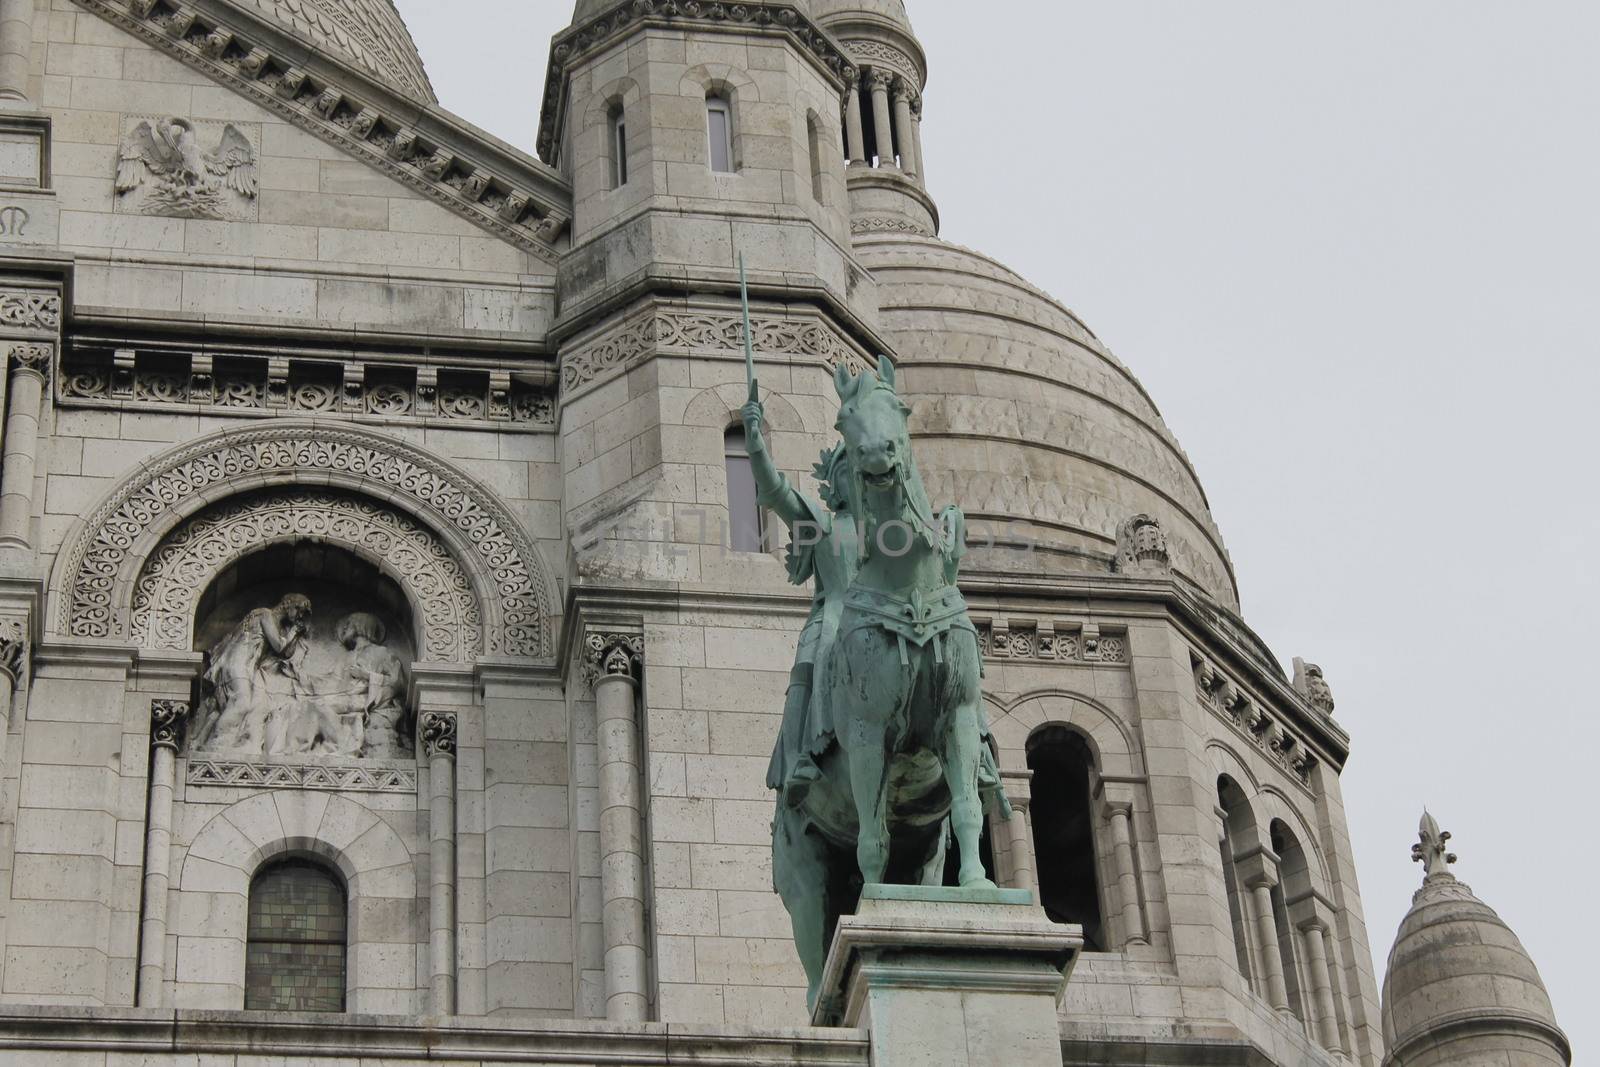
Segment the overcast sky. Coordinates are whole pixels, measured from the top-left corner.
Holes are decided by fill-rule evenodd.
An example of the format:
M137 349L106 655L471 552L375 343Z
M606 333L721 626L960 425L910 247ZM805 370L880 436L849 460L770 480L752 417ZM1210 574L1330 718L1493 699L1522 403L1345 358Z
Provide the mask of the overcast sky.
M1596 501L1600 196L1600 5L1588 0L1360 0L1290 4L1277 0L1010 0L981 6L954 0L908 0L932 69L926 98L926 171L950 240L996 255L1079 313L1143 381L1196 465L1237 568L1245 618L1284 661L1297 654L1323 665L1355 747L1343 781L1378 974L1422 870L1407 855L1424 802L1454 835L1458 874L1516 930L1539 965L1581 1063L1600 1040L1592 902L1600 872L1592 839L1600 750L1594 680L1600 503ZM399 0L445 106L525 149L533 144L549 37L568 22L570 0Z

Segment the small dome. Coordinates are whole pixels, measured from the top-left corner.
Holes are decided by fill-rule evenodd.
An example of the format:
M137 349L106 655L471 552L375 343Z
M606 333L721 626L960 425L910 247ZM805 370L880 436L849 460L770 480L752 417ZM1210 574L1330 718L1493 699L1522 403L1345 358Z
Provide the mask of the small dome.
M966 564L974 571L1050 574L1066 571L1107 572L1120 523L1142 513L1156 518L1168 536L1173 569L1231 611L1238 607L1232 567L1195 471L1143 386L1074 314L1013 272L987 257L936 238L892 231L856 235L854 249L878 283L882 328L903 367L902 388L914 410L912 426L920 469L934 502L961 505L980 540L987 529L1002 541L995 548L974 547ZM1027 538L1025 554L1005 546L1004 527L1014 522Z
M1402 923L1389 958L1382 999L1384 1041L1393 1067L1443 1067L1447 1065L1509 1062L1530 1067L1566 1067L1571 1061L1570 1046L1557 1024L1549 996L1533 961L1511 929L1444 866L1455 858L1443 851L1449 835L1440 833L1430 816L1424 815L1422 843L1414 849L1414 859L1429 861L1430 872Z
M804 0L801 6L807 9L812 17L824 26L843 21L884 21L892 23L909 35L912 31L904 0Z
M420 56L407 27L390 0L243 0L244 4L291 31L316 48L340 55L406 95L430 103L436 100Z

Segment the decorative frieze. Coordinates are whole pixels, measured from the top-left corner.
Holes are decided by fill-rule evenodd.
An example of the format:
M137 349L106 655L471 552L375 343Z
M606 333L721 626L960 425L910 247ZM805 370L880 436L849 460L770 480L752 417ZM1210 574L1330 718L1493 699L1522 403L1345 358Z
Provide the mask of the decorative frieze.
M735 312L658 310L624 324L620 329L563 356L561 375L564 393L594 382L650 353L674 350L706 350L737 354L743 350L743 321ZM831 367L845 366L854 375L869 366L867 358L819 320L752 317L751 332L755 350L764 355L794 355L818 359Z
M523 249L553 264L559 256L553 245L570 219L570 198L558 177L449 124L427 120L425 133L407 124L418 120L415 102L380 83L334 63L320 63L314 71L296 67L269 30L217 4L194 10L170 0L79 0L79 5L247 97L251 101L331 143ZM473 174L483 175L483 196L462 196L462 188ZM503 210L514 201L524 206L516 215ZM443 168L436 165L441 157L450 160Z
M845 47L858 66L876 68L900 75L908 84L909 89L914 92L923 84L923 75L917 63L902 50L884 42L873 40L851 39L844 42Z
M0 290L0 327L40 330L53 332L59 330L61 322L61 299L58 293L32 290Z
M215 786L300 789L346 792L416 793L417 777L414 768L374 766L369 763L342 765L331 763L297 764L201 759L190 759L186 782L191 786Z
M268 425L215 434L179 448L147 464L87 518L80 536L64 550L59 571L67 583L60 591L59 632L85 638L122 637L129 632L132 570L141 558L133 552L151 527L163 528L198 496L225 493L229 485L252 480L274 483L314 482L374 486L395 505L449 538L460 561L481 573L493 598L486 604L485 647L491 655L542 657L549 655L549 586L533 546L518 523L493 494L429 454L393 438L378 436L356 428L289 421L287 425Z
M930 237L935 235L930 227L901 216L853 216L851 222L851 232L855 235L865 235L877 233L903 233Z
M175 752L181 748L186 724L190 713L189 701L170 699L153 699L151 703L151 719L150 738L152 746L168 748Z
M976 619L981 654L987 659L1017 661L1036 664L1065 663L1126 665L1128 661L1126 637L1123 633L1104 633L1096 623L1045 619L996 618L991 620Z
M457 715L452 712L428 711L419 716L419 736L424 753L430 758L437 756L455 757L457 748Z
M1287 771L1297 783L1309 789L1312 773L1318 763L1307 744L1278 716L1268 713L1264 702L1244 690L1198 653L1191 650L1190 656L1197 694L1202 704Z
M563 105L570 68L647 24L665 24L679 31L783 32L795 40L802 54L810 57L832 77L840 91L858 75L850 57L794 3L757 0L729 3L722 0L620 0L611 9L561 33L553 41L541 114L537 154L547 163L555 164L566 110Z
M533 431L553 430L557 408L554 391L523 376L471 367L388 365L371 361L241 355L214 356L188 352L76 347L64 357L56 391L57 402L65 406L113 404L124 407L179 408L226 415L254 415L273 410L323 415L370 416L389 420L485 424L500 428Z

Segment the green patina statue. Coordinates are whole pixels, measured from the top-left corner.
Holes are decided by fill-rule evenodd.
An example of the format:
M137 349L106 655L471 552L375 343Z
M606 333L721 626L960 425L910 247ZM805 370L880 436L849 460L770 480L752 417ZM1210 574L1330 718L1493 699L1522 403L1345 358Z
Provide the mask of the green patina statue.
M820 502L802 495L776 468L762 438L763 410L753 376L743 418L761 502L790 527L789 576L794 583L814 582L814 604L802 632L767 782L779 794L774 825L774 881L791 918L812 1004L838 916L854 912L863 883L943 884L947 836L952 832L958 848L960 886L993 888L980 859L980 839L986 802L1009 818L981 704L979 645L955 578L965 542L964 516L952 505L935 518L912 457L907 422L910 410L896 393L895 368L887 358L858 376L836 371L841 442L824 454L815 471L824 495Z

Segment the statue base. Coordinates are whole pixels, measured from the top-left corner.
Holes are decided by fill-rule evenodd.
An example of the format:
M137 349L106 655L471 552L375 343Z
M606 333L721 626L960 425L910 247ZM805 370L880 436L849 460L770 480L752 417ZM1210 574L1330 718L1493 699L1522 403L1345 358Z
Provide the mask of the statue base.
M1052 923L1026 890L945 888L872 884L864 888L857 914L841 918L825 967L812 1025L869 1028L873 1067L1061 1067L1063 1061L1056 1009L1083 944L1081 927Z

